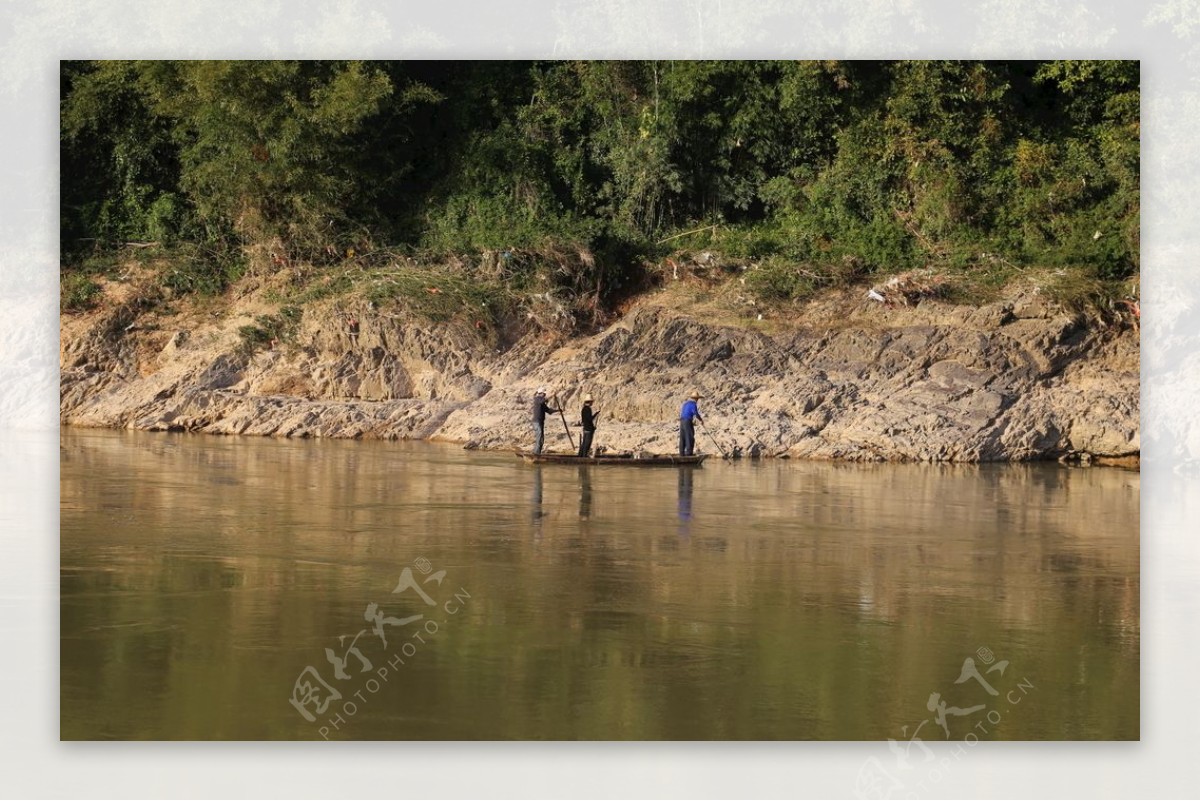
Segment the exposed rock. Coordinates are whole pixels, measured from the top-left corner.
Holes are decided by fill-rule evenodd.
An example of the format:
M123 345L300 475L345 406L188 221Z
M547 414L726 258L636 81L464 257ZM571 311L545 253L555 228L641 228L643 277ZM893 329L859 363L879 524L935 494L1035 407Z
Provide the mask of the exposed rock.
M362 325L352 337L333 306L309 306L292 341L246 358L236 332L248 315L129 328L140 312L129 304L64 321L61 348L60 418L68 424L298 437L426 438L465 444L469 450L527 447L531 435L528 413L534 389L543 384L576 424L583 393L592 392L600 419L595 445L612 451L673 452L677 447L678 407L690 389L699 389L706 425L696 432L699 450L744 455L856 460L990 461L1039 459L1086 453L1098 461L1133 456L1140 451L1137 331L1090 327L1031 296L975 308L926 300L904 309L860 299L853 306L809 306L793 324L778 333L718 324L647 298L622 319L593 336L558 343L534 332L500 348L467 326L418 325L364 308L355 312ZM546 425L548 449L566 451L568 437L557 419Z

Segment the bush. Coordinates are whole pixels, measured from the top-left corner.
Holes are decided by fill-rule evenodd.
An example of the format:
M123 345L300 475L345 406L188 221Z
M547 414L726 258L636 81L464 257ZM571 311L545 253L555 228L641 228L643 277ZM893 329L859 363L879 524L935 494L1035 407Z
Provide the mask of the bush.
M1123 288L1120 282L1108 280L1096 274L1096 271L1084 268L1068 269L1064 268L1056 271L1044 290L1047 297L1061 305L1064 309L1076 313L1096 313L1103 317L1113 314L1116 310L1116 302L1121 298Z
M793 301L805 299L826 288L850 285L864 276L862 264L855 259L846 258L840 264L819 266L808 264L800 264L780 259L769 259L748 269L745 274L745 284L750 291L764 300Z
M74 272L62 274L60 285L60 309L69 312L82 312L94 306L95 298L101 291L101 287L85 274Z
M185 214L184 205L177 195L168 192L161 195L151 205L148 212L147 233L150 238L164 246L171 246L176 242L185 223Z
M162 284L176 294L198 294L210 296L218 295L245 273L246 264L243 258L217 252L195 246L186 246L169 259L161 277Z
M274 343L293 343L303 314L302 309L295 306L283 306L277 315L260 315L255 318L255 324L250 324L239 327L238 332L240 339L239 354L245 358Z
M410 267L377 272L368 278L365 293L368 298L377 304L397 302L413 313L435 322L445 322L463 314L492 323L495 314L504 305L505 291L502 285L474 277L464 272Z

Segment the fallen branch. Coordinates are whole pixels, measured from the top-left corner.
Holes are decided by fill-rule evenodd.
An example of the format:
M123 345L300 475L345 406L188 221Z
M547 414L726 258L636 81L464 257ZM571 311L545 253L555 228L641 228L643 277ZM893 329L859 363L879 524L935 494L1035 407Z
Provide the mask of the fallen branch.
M718 224L711 225L673 235L657 241L656 244L662 244L669 241L692 234L698 233L707 230L715 231L719 226Z

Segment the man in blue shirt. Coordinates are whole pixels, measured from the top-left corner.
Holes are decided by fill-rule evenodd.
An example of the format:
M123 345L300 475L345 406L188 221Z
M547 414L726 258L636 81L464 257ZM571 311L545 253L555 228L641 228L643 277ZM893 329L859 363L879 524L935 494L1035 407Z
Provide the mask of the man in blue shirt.
M679 455L684 456L694 455L695 435L695 419L704 422L698 410L696 401L702 397L699 392L693 391L682 407L680 415Z
M561 410L549 407L546 401L546 389L542 387L535 393L532 410L532 419L535 436L534 454L541 454L544 441L544 422L547 413L556 413Z

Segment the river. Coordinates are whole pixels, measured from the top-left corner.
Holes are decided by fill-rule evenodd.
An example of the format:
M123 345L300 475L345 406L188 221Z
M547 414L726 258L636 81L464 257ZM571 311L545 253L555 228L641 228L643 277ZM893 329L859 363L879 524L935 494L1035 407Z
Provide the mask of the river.
M280 440L62 428L61 436L61 735L63 739L699 739L796 740L1139 739L1139 473L1120 469L1025 465L869 465L778 460L706 463L702 468L531 466L508 454L418 442Z

